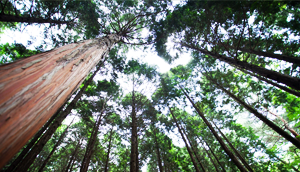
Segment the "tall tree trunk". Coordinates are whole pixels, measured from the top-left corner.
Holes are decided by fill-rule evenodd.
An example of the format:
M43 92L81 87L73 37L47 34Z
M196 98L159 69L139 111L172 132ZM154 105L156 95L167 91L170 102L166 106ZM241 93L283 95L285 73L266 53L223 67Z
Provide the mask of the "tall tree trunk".
M104 101L101 112L99 116L97 121L95 123L90 139L89 139L85 154L81 165L80 172L87 172L89 166L90 160L92 156L96 141L100 124L101 124L101 120L104 112L104 109L106 105L106 101Z
M135 108L135 97L134 90L133 88L132 97L132 110L131 114L132 122L131 126L132 126L131 143L131 149L130 168L130 172L137 172L139 171L138 160L138 144L137 127L137 122ZM133 82L134 84L134 79Z
M70 161L69 161L65 171L66 172L70 171L68 170L71 169L73 168L70 168L72 163L73 163L74 158L78 150L78 149L81 145L81 141L78 141L78 142L74 151L70 159Z
M285 161L281 159L277 156L275 156L276 159L285 164L287 165L289 164ZM295 172L299 172L300 171L293 166L291 166L291 169L292 167Z
M300 141L297 139L293 137L288 133L279 127L274 123L268 119L256 110L249 105L247 104L236 96L230 92L226 90L226 89L216 82L216 81L206 74L203 73L204 77L205 76L211 81L215 84L216 84L218 88L219 88L223 91L229 96L235 100L236 102L240 104L244 107L250 112L260 119L263 122L279 134L283 137L289 141L297 147L300 148Z
M47 122L38 132L38 133L35 134L34 138L30 140L30 141L18 156L5 171L7 172L11 172L16 168L14 167L18 166L21 161L23 161L25 156L30 150L34 145L36 142L42 135L49 126L59 114L62 109L63 105Z
M179 132L185 144L191 159L196 171L196 172L200 172L200 171L195 160L193 154L192 156L192 152L189 146L188 145L187 141L186 140L180 127L179 126L179 125L174 114L173 113L173 112L170 107L168 107L171 114L173 118L174 122L175 122Z
M207 145L210 151L218 163L221 167L223 172L226 172L225 168L223 166L216 155L215 154L209 145L206 141L201 139L198 137L198 138L201 142L203 145L202 141Z
M105 172L109 171L108 170L109 157L111 148L111 144L113 132L113 128L111 128L109 140L108 150L107 155L105 166L104 171L105 169Z
M259 79L260 80L272 85L282 90L294 95L298 97L300 97L300 92L298 92L289 88L285 86L283 86L270 80L255 74L245 70L238 67L236 68L240 70L243 72Z
M263 106L261 107L263 107L271 114L282 121L284 124L285 128L291 132L295 137L296 138L299 140L300 138L297 138L298 135L299 137L299 135L294 129L290 127L287 121L286 121L280 116L272 112L267 108Z
M44 146L51 137L56 130L61 124L62 122L67 116L71 111L73 109L74 109L77 102L84 92L89 84L93 81L93 79L96 74L100 69L100 65L99 65L96 70L93 74L86 82L84 85L77 94L72 101L66 108L63 112L60 113L60 114L55 120L49 128L38 141L28 154L26 156L24 159L26 161L22 161L19 166L14 170L16 171L21 171L25 170L26 171L33 162Z
M0 21L5 22L14 22L31 23L46 23L63 24L68 24L71 22L69 21L63 21L48 19L41 18L29 17L23 17L14 15L0 14Z
M197 161L198 159L198 162L200 165L203 171L206 172L206 171L202 163L201 162L196 150L190 140L187 134L183 128L181 127L183 132L187 139L189 144L190 144L191 147L193 152L194 152L194 156L195 154Z
M42 172L44 168L54 153L56 149L60 144L64 138L66 133L67 133L67 131L70 126L73 122L74 118L72 121L67 127L64 132L63 132L54 146L51 151L47 158L45 159L39 170L39 172Z
M42 53L19 60L12 63L6 64L0 66L0 115L0 169L28 142L28 141L65 102L71 95L81 84L92 69L102 60L104 55L112 48L114 44L120 40L120 36L114 34L106 37L83 41L67 45Z
M161 158L159 147L159 146L156 135L158 133L156 132L155 131L157 129L154 129L154 137L155 145L157 155L159 170L161 172L163 172L163 168Z
M214 129L207 119L206 119L204 115L198 108L187 94L183 89L180 85L180 87L181 89L190 102L197 112L202 119L211 131L221 145L224 150L226 153L231 159L239 169L239 170L243 172L247 172L247 170L245 168L234 155L228 148L224 142Z
M221 134L223 138L224 138L231 148L242 162L249 171L252 172L254 171L250 166L239 152L232 144L228 139L219 128L220 127L216 127L218 126L212 121L212 122L217 129Z
M208 156L210 160L214 166L217 172L219 172L219 170L217 166L213 160L209 153L204 146L203 148Z
M183 43L181 43L181 45L195 50L210 56L216 59L218 59L227 63L231 65L239 67L243 69L245 69L258 74L265 77L286 85L296 90L300 90L300 79L298 78L292 77L288 75L282 74L278 72L270 70L267 69L256 65L250 64L244 61L235 60L235 59L222 55L211 52L204 49L199 48L194 46Z

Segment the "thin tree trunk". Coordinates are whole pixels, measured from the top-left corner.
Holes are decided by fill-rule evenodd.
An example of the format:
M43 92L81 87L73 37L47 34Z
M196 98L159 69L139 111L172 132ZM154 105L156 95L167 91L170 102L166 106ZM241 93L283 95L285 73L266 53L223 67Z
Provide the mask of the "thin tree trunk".
M48 19L41 18L29 17L23 17L14 15L0 14L0 21L5 22L13 22L30 23L46 23L63 24L68 24L71 22L67 21L63 21Z
M260 80L272 85L282 90L294 95L298 97L300 97L300 92L298 92L294 90L287 88L289 87L283 86L272 81L260 76L245 70L238 67L235 67L245 73L257 78Z
M206 172L206 171L202 163L201 162L199 157L198 156L197 152L194 147L189 138L184 129L181 127L183 132L187 139L189 144L190 144L191 147L193 152L194 152L194 156L195 154L197 161L198 159L198 162L200 165L203 171Z
M154 134L154 138L156 150L158 162L159 170L161 172L163 172L163 168L161 159L160 154L159 146L156 135L156 131ZM154 130L155 132L155 129Z
M72 101L63 112L60 113L60 114L55 120L49 128L43 135L31 150L26 156L24 159L26 161L22 161L19 166L14 170L17 171L26 171L30 166L32 164L36 157L40 152L56 130L61 124L62 122L67 116L71 111L73 109L74 109L77 102L82 95L83 93L86 89L88 85L92 82L94 77L99 70L100 70L100 66L98 66L96 70L91 77L87 80L85 84L80 90L77 94Z
M106 107L106 100L103 104L101 112L99 117L97 121L96 123L95 121L95 125L87 146L84 158L81 165L80 172L87 172L89 165L91 157L93 153L93 150L95 145L98 132L100 124L101 124L102 114L103 116L105 105Z
M217 172L219 172L219 170L217 166L213 160L209 153L204 146L203 148L208 156L210 160L214 166Z
M199 48L194 46L183 43L181 43L181 45L195 50L205 54L209 55L214 58L225 62L231 65L241 67L239 68L245 69L258 74L265 77L286 85L296 90L300 90L300 79L298 78L292 77L288 75L282 74L278 72L270 70L267 69L259 66L247 63L247 62L236 60L232 58L222 55L211 52L204 49Z
M12 63L6 64L0 66L0 115L0 169L28 142L28 141L66 101L70 96L81 84L92 69L102 60L104 55L112 48L114 44L120 40L120 36L113 34L108 36L66 45L55 49L19 60Z
M56 115L53 115L41 129L35 134L34 138L30 140L30 141L18 156L5 171L7 172L11 172L18 166L21 161L23 161L25 156L30 150L34 145L36 142L42 135L49 126L59 114L62 109L63 105L55 114Z
M65 130L61 135L56 143L48 156L44 161L39 170L39 172L42 172L44 168L54 153L56 149L60 144L64 138L66 133L67 133L67 131L70 126L73 122L74 118L70 124L69 124Z
M299 136L299 134L293 129L289 126L288 122L283 119L283 118L276 114L270 111L268 108L264 107L268 112L276 117L281 120L284 124L285 128L291 132L295 137L296 138L299 140L300 139L296 137Z
M203 141L208 147L210 151L218 163L221 167L223 172L226 172L225 168L223 166L216 155L215 155L213 151L209 145L205 140L201 140L198 136L198 139L202 142Z
M139 170L138 163L138 144L137 127L137 122L135 108L135 97L134 90L133 88L132 97L132 111L131 115L132 121L132 127L131 144L131 149L130 168L130 172L138 172ZM133 82L134 84L134 79Z
M250 166L239 152L232 144L228 139L219 128L220 127L216 127L218 126L212 121L212 122L217 129L221 134L223 138L224 138L235 153L245 166L250 172L253 172L254 171Z
M81 145L81 141L80 140L77 144L75 149L73 153L67 166L65 172L68 172L70 168L72 163L73 163L73 161L78 149Z
M300 141L297 139L293 137L288 133L279 127L274 123L268 119L256 110L237 97L235 95L228 91L223 87L216 82L216 81L206 74L203 73L204 77L205 76L211 81L215 84L216 84L218 88L219 88L223 91L229 96L232 98L238 103L245 107L246 109L257 117L267 125L283 137L289 141L297 147L300 148Z
M185 95L191 103L192 105L195 109L199 115L211 131L221 145L224 150L226 153L231 159L239 169L239 170L243 172L247 172L247 170L245 168L234 155L228 148L224 142L211 125L205 117L204 115L197 107L187 94L180 85L181 90L183 91Z
M288 165L288 163L276 156L275 157L276 159L285 164ZM291 166L295 172L299 172L300 171L293 166Z
M104 170L105 168L105 172L109 171L108 170L109 157L111 148L111 144L113 132L113 128L111 128L109 140L108 150L107 155L105 166Z
M184 136L182 130L181 132L181 128L180 128L175 116L173 113L173 112L170 107L168 107L171 114L173 118L174 122L175 122L179 132L185 144L189 154L191 158L193 164L195 168L196 172L200 172L200 171L192 154L192 152L189 146L188 145L188 144Z

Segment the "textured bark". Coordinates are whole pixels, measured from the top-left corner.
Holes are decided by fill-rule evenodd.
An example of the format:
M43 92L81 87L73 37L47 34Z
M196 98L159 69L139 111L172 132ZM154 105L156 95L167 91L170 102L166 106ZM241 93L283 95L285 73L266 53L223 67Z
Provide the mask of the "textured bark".
M65 172L68 172L70 168L71 169L72 169L71 166L73 162L74 159L79 147L81 146L81 142L80 140L77 144L75 149L73 153L67 166Z
M204 115L198 108L187 94L180 85L181 90L183 91L185 95L188 99L199 115L208 127L218 141L219 142L226 153L231 159L234 163L239 169L239 170L243 172L247 172L247 170L245 168L234 155L229 149L221 138L217 133L210 123L209 122L205 117Z
M108 170L109 157L111 148L111 144L113 132L113 128L111 128L109 140L108 150L107 155L105 166L104 171L105 169L105 172L109 171Z
M223 166L216 155L215 154L209 145L204 139L203 141L208 147L210 151L218 163L221 167L223 172L226 172L225 168ZM202 141L199 137L197 138L201 141Z
M173 118L174 122L175 122L179 132L185 144L191 159L196 171L196 172L200 172L200 171L197 165L193 155L192 156L192 152L190 148L191 147L189 147L187 142L179 125L174 114L173 113L173 112L170 107L168 107L171 114Z
M132 121L132 129L131 140L131 144L130 167L130 172L138 172L139 170L138 163L138 144L137 127L137 122L135 108L135 97L134 90L133 88L132 97L132 111L131 115ZM134 81L133 82L134 84Z
M14 156L26 143L46 122L66 101L71 94L79 87L89 73L102 59L103 55L107 53L114 44L120 40L119 35L110 35L106 37L83 41L56 48L50 51L38 54L12 63L6 64L0 66L0 129L0 168Z
M298 78L292 77L288 75L282 74L278 72L270 70L267 69L256 65L250 64L244 61L235 60L235 59L222 55L208 51L207 50L196 47L183 43L181 43L181 45L195 50L210 56L216 59L218 59L227 63L234 66L240 67L240 68L248 70L254 73L256 73L260 75L286 85L296 90L300 90L300 79Z
M182 130L188 141L191 147L193 152L194 152L194 156L195 154L197 161L198 159L198 162L200 165L203 171L206 172L206 171L203 164L201 162L196 150L190 140L187 134L183 128L182 129Z
M40 152L43 148L47 142L52 136L56 130L61 124L62 122L67 116L71 111L73 109L74 109L77 102L82 95L83 93L86 89L88 85L92 82L94 77L99 70L100 70L100 66L98 66L98 67L91 77L87 80L85 84L80 90L69 105L67 106L65 110L60 113L60 114L55 120L49 128L38 141L28 154L24 158L25 161L22 161L19 166L15 169L16 172L24 170L26 171L30 166L32 164L36 157Z
M297 147L300 148L300 141L296 138L293 137L288 133L279 127L278 126L263 115L249 105L227 90L219 84L213 79L206 74L203 73L204 77L205 76L211 81L219 88L232 98L238 103L244 107L250 112L253 114L263 122L275 131L280 135L289 141Z
M262 81L263 81L276 87L282 90L292 94L298 97L300 97L300 92L298 92L294 90L290 89L285 86L283 86L272 81L262 77L253 73L247 71L243 69L236 67L240 70L245 73L255 77Z
M41 18L29 17L24 17L12 15L2 14L0 14L0 21L5 22L14 22L31 23L46 23L63 24L67 24L71 22L68 21L63 21L48 19Z
M39 170L39 172L42 172L44 168L54 153L57 148L60 144L64 138L66 133L67 133L68 128L69 128L73 121L67 126L67 127L64 132L63 132L54 146L51 151L47 158L45 159Z
M158 162L159 170L161 172L163 172L163 168L160 154L159 146L156 135L155 128L154 130L155 134L154 132L154 138L156 150Z
M220 127L216 127L218 126L212 121L212 122L217 129L221 134L222 136L226 141L231 148L242 162L249 171L252 172L254 171L250 166L239 152L232 144L228 139L219 128Z
M81 165L80 172L87 172L88 170L89 165L90 161L91 158L93 153L93 149L94 149L97 137L100 124L101 124L101 120L104 112L105 104L106 106L106 100L103 104L103 106L100 114L97 121L96 121L94 126L93 129L90 139L89 139L85 154Z
M36 142L42 135L49 126L59 114L60 110L61 112L62 107L54 114L41 129L36 133L34 137L26 146L18 156L5 171L7 172L11 172L18 166L21 161L23 161L25 156L34 145Z

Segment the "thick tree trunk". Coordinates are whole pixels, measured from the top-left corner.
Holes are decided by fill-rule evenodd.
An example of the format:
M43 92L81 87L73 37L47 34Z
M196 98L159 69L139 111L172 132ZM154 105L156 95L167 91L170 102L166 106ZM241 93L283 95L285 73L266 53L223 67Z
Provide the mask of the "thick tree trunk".
M203 164L201 163L203 162L201 162L196 150L190 140L187 134L183 128L182 129L182 130L187 139L189 144L190 144L191 147L193 152L194 152L194 156L195 154L197 161L198 159L198 162L200 165L203 171L206 172L206 171Z
M181 89L190 102L197 112L202 119L211 131L221 145L224 150L226 153L231 159L234 163L239 169L239 170L243 172L247 172L247 170L245 168L234 155L229 149L221 138L217 133L210 123L209 122L205 117L204 115L197 107L187 94L183 89L180 85L180 87Z
M60 113L60 114L55 120L49 128L38 141L35 145L20 164L15 170L16 171L24 170L26 171L30 166L32 164L36 157L40 152L56 130L61 124L62 122L67 116L71 111L73 109L74 109L77 102L82 95L83 93L86 89L88 85L92 82L94 77L99 70L100 70L100 66L98 66L96 70L91 77L87 80L85 84L80 90L69 105L68 105L64 111Z
M196 172L200 172L200 171L195 160L193 154L192 156L192 152L190 148L191 147L189 147L187 142L179 125L174 114L173 113L173 112L170 107L168 107L171 114L175 123L182 138L185 144L191 159L196 171Z
M160 154L159 146L156 135L156 131L154 134L154 138L156 150L158 162L159 170L161 172L163 172L163 168ZM154 130L155 132L155 129Z
M41 18L29 17L24 17L12 15L2 14L0 14L0 21L5 22L14 22L31 23L46 23L63 24L68 24L71 22L67 21L63 21L48 19Z
M71 94L78 88L92 69L102 60L104 55L112 48L114 44L120 40L119 35L108 35L110 36L75 43L60 47L47 52L41 53L12 63L6 64L0 66L0 130L0 169L26 144L26 143L66 101Z
M231 148L242 162L249 171L252 172L254 171L250 166L239 152L232 144L228 139L219 128L220 127L216 127L218 126L212 121L212 122L217 129L221 134L223 138L224 138Z
M223 91L229 96L235 100L236 102L240 104L253 114L263 122L279 134L283 137L289 141L297 147L300 148L300 141L296 138L293 137L288 133L279 127L274 123L268 119L263 115L249 105L230 92L228 91L209 76L208 75L203 73L204 77L205 76L211 81L215 84L216 84L218 88L219 88Z
M194 46L183 43L181 43L181 45L195 50L210 56L216 59L218 59L227 63L231 65L239 67L243 69L245 69L258 74L265 77L286 85L296 90L300 90L300 79L298 78L292 77L288 75L282 74L278 72L270 70L267 69L256 65L253 65L243 61L236 60L232 58L222 55L211 52L204 49L199 48Z
M105 101L102 108L100 115L98 119L95 123L93 130L93 131L89 140L88 143L86 150L85 155L82 162L80 170L80 172L87 172L88 170L89 165L90 161L91 158L93 153L93 149L94 149L97 138L99 127L101 123L102 115L103 117L104 110L106 103L106 101Z
M209 145L204 139L203 141L208 147L210 151L218 163L221 167L223 172L226 172L225 168L223 166L216 155L215 154ZM197 138L201 141L202 141L199 137Z
M62 106L47 122L38 132L38 133L35 134L34 138L30 140L30 141L18 156L5 171L7 172L11 172L18 166L21 161L23 161L25 156L30 150L34 145L36 142L42 135L49 126L59 114L62 108Z
M135 96L134 91L133 89L132 96L132 111L131 115L132 121L131 127L132 126L131 144L131 149L130 168L130 172L137 172L139 171L138 160L138 144L137 127L137 122L135 108Z
M105 169L105 172L109 171L108 170L109 158L111 148L111 144L113 132L113 128L111 128L109 140L108 150L107 155L105 166L104 171Z
M298 97L300 97L300 92L298 92L289 88L285 86L283 86L279 84L267 79L253 73L247 71L238 67L237 68L243 72L259 79L260 80L272 85L282 90L294 95Z
M74 158L78 150L78 149L81 145L81 141L80 140L77 144L75 149L70 159L70 161L69 161L65 171L66 172L70 171L68 170L71 169L73 168L70 168L72 163L73 163Z

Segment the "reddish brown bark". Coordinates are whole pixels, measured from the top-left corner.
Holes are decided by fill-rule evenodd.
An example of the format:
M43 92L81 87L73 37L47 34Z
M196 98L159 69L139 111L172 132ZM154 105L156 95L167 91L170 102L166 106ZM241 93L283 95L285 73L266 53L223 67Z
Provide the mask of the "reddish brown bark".
M139 171L138 160L138 143L137 126L137 119L135 109L136 111L135 102L136 104L135 99L134 89L133 88L132 97L132 111L131 115L132 121L131 125L132 129L131 140L131 153L130 158L130 172L137 172ZM133 82L134 84L134 79Z
M26 143L66 101L71 94L75 91L84 80L92 68L94 68L113 45L121 39L118 35L110 35L106 37L74 43L45 52L8 64L0 66L0 130L0 169L12 158Z

